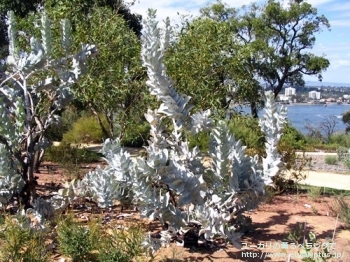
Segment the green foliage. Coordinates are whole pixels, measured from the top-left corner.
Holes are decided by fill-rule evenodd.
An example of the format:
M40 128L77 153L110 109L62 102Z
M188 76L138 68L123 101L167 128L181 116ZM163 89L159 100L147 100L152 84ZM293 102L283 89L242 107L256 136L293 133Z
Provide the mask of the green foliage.
M325 157L325 163L329 165L336 165L338 161L336 156L332 156L328 155Z
M76 262L83 261L89 261L92 257L93 245L90 238L91 234L88 228L81 225L74 221L74 220L71 214L57 224L57 238L59 245L59 249L61 253L68 256L72 258L72 260Z
M338 146L336 147L341 147L350 148L350 134L346 133L334 133L327 142L328 144L332 144Z
M319 187L311 187L310 189L309 187L308 194L308 198L314 201L318 200L321 196L323 191L323 188Z
M252 152L252 156L256 154L263 156L265 152L265 140L264 135L259 126L258 119L248 116L240 115L236 115L231 119L229 120L228 125L231 134L233 134L237 140L241 140L244 145L246 146L249 152ZM209 148L209 132L200 132L195 135L187 135L190 143L190 147L198 146L202 152L208 152Z
M58 125L50 127L47 129L46 134L47 138L51 141L61 141L63 138L63 134L71 130L73 126L73 125L85 112L81 110L80 110L75 106L71 105L65 109L64 110L61 114L61 123Z
M136 147L140 147L145 146L150 135L149 136L150 127L149 123L145 121L145 122L141 124L137 124L130 126L129 127L124 133L123 137L121 139L121 145L123 146Z
M52 146L46 150L44 158L47 161L51 161L60 164L68 164L66 163L72 164L89 163L98 161L100 159L101 155L101 154L92 151L84 148L80 148L77 146L73 146L69 143L61 142L60 145L56 146Z
M197 146L200 150L201 152L205 153L209 152L209 149L210 135L208 132L202 131L194 135L188 134L188 137L189 145L191 149Z
M305 153L301 154L297 154L297 149L305 148L306 144L304 141L304 136L288 123L284 126L287 134L286 136L282 135L282 137L278 146L279 151L282 156L282 159L285 164L285 168L289 171L289 175L287 176L283 173L278 174L274 179L274 188L270 189L277 193L281 193L290 190L295 190L296 183L301 180L305 178L304 170L311 162L311 158L305 156Z
M345 125L347 126L346 128L346 132L349 132L350 130L350 110L349 110L345 112L344 112L342 116L342 120Z
M164 62L166 66L168 75L173 79L179 91L187 94L192 97L192 102L195 107L195 111L203 110L211 108L215 108L217 113L220 117L224 117L231 101L241 101L246 98L249 101L256 101L258 96L257 91L259 88L257 81L250 77L246 67L244 56L246 55L243 51L237 50L237 43L232 41L232 30L229 23L208 19L203 17L199 17L191 21L183 21L182 28L176 40L166 52L166 57ZM234 79L234 84L231 85L226 81ZM239 90L239 92L231 92L235 89Z
M306 225L303 223L297 223L293 225L290 228L289 232L287 233L286 240L287 240L293 243L298 244L303 242L304 232Z
M237 9L231 8L219 1L211 4L201 10L202 26L208 19L227 26L231 32L229 36L235 35L230 46L232 51L222 50L240 58L242 67L248 72L247 82L251 84L254 77L258 77L264 79L267 84L274 92L276 96L281 90L284 84L289 83L293 85L304 85L302 75L317 75L321 78L321 74L329 65L329 61L323 57L315 55L306 50L312 49L315 43L315 34L319 32L324 28L330 28L328 20L323 15L319 16L316 9L312 7L309 3L303 2L291 1L286 5L278 1L271 0L264 4L258 5L256 3ZM238 89L244 86L246 100L251 95L255 100L259 99L258 88L250 88L239 82L237 83ZM233 80L239 79L244 75L238 75L235 70ZM208 43L215 43L216 39L212 42L208 37ZM218 39L222 40L218 33Z
M306 143L304 135L294 127L288 122L287 121L284 125L284 131L281 139L279 143L279 145L280 151L284 151L284 152L290 149L299 150L303 150L305 147Z
M76 98L88 108L96 115L103 119L103 124L101 127L106 137L128 136L127 132L135 128L144 121L143 113L154 101L147 92L147 88L145 84L146 75L141 63L140 56L141 44L136 34L128 27L127 23L117 12L107 8L98 7L90 11L89 17L76 21L75 25L76 29L74 33L75 39L75 45L79 46L80 42L93 41L99 48L99 58L88 62L89 69L86 75L78 85L76 85L74 90ZM128 140L134 140L133 136Z
M288 231L287 235L286 240L292 242L301 247L299 251L299 257L302 258L302 261L315 262L321 262L325 261L330 258L332 258L332 250L329 248L332 247L331 242L326 245L317 240L316 234L310 230L306 223L300 223L298 222L290 227L289 233ZM319 256L315 257L315 255L316 254Z
M333 248L335 243L330 242L326 242L321 244L320 242L317 238L315 233L310 231L304 230L305 240L302 247L299 251L299 256L302 257L302 261L309 262L323 262L329 260L327 259L332 259L334 251L332 248L332 246ZM321 245L321 248L317 247L317 248L314 246L319 246ZM315 252L317 252L317 256L315 256Z
M140 36L142 27L141 22L141 15L131 13L129 8L125 1L107 0L59 0L61 1L53 0L45 0L44 5L46 9L51 11L54 16L61 18L63 16L68 18L74 22L84 19L96 9L101 7L105 8L114 12L123 18L128 25L129 28L133 30L136 35Z
M231 133L234 134L236 139L242 141L242 143L250 149L254 149L255 153L258 153L261 157L264 153L265 149L265 140L264 135L259 126L258 120L254 118L247 116L237 115L231 119L228 125Z
M59 246L59 250L64 254L70 256L75 261L86 261L109 262L119 261L124 262L132 261L134 258L142 256L144 249L142 245L144 238L144 229L139 225L126 225L129 227L126 230L122 229L115 229L106 225L102 225L100 220L94 219L85 226L75 221L72 215L68 215L59 222L57 226L57 230Z
M143 254L145 250L141 245L144 239L144 229L139 225L132 225L126 230L111 230L107 237L108 238L103 241L107 240L106 244L102 248L99 255L99 261L113 262L114 261L126 262L134 260L133 258L139 257Z
M336 151L337 151L337 153L338 161L342 161L346 158L349 153L349 149L345 147L341 146L339 147L338 147Z
M320 57L305 51L305 49L312 49L315 43L315 34L319 32L324 28L328 29L330 25L327 19L324 15L317 15L317 9L306 2L299 3L294 1L289 2L288 6L283 5L281 2L270 0L263 8L259 22L254 30L259 41L263 41L268 44L268 49L265 49L264 60L259 64L261 68L259 74L272 88L274 85L275 95L279 93L285 83L297 84L302 79L301 74L312 75L317 75L322 79L321 74L329 65L329 61L323 57Z
M100 143L106 138L98 122L94 116L90 115L84 115L77 120L72 126L72 129L67 132L63 134L62 142L69 143L73 143L77 144L84 143L88 144L89 143ZM107 126L107 123L104 119L104 125Z
M42 232L34 230L29 227L22 225L27 222L25 220L28 218L17 216L19 217L4 216L4 223L0 223L0 261L20 261L43 262L50 261L50 253L46 250L45 239L45 234Z

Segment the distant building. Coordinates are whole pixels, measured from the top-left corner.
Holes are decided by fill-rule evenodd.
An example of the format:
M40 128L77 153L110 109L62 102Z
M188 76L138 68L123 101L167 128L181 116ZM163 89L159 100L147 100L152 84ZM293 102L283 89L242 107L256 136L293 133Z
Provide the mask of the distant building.
M291 96L296 95L296 89L291 87L287 88L285 88L285 96Z
M319 100L321 97L321 93L316 91L312 91L310 92L309 93L309 98L313 99L314 100Z
M278 96L277 102L278 101L284 103L289 103L289 97L285 95L281 94L279 95Z

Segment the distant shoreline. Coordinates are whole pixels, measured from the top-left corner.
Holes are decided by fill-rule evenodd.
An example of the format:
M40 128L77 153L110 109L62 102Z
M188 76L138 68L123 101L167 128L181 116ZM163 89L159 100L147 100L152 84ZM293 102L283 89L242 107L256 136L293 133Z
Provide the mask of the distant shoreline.
M296 103L282 104L282 103L279 105L285 105L290 106L288 105L304 106L322 106L327 107L329 105L345 106L350 106L350 104L345 103L338 105L340 104L334 103L328 103L324 104L318 103L320 104L304 103Z

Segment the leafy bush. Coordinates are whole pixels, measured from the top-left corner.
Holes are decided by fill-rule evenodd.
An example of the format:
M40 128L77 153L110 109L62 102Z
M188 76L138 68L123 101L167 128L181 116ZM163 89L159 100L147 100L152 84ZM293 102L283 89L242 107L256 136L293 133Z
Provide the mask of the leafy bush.
M336 151L337 151L338 162L339 161L343 161L346 157L349 152L349 149L345 147L341 146L339 147L338 147Z
M127 130L124 133L124 135L121 140L121 145L123 146L136 147L140 147L145 146L147 141L149 137L150 126L148 122L144 122L146 123L139 124L131 127Z
M144 233L143 227L139 225L135 226L133 225L127 229L129 230L113 230L107 235L107 239L104 239L106 244L104 245L99 253L99 261L113 262L114 261L127 262L133 260L133 258L141 256L144 252L144 247L143 249L142 243L144 239Z
M73 124L84 114L84 111L80 110L80 111L74 106L68 106L61 114L61 123L57 125L51 126L50 126L46 132L46 137L51 141L61 141L63 138L63 134L67 132L72 129Z
M68 256L72 258L72 260L77 262L80 261L89 261L92 256L93 247L93 243L91 243L90 233L89 229L75 222L71 214L64 219L59 222L57 226L57 237L59 245L59 249L61 253Z
M343 113L342 118L343 123L346 124L347 128L346 126L346 132L349 132L350 130L350 110L347 110L347 111Z
M274 186L271 190L278 194L288 191L295 190L297 182L305 178L303 171L306 165L311 162L311 158L306 157L305 154L297 154L297 150L303 149L305 146L305 139L303 135L297 130L287 122L284 125L284 131L280 141L278 145L278 150L282 157L282 159L285 164L285 168L290 171L288 177L283 173L279 174L273 178Z
M45 152L45 154L44 159L47 161L51 161L60 164L74 164L89 163L98 161L101 157L101 154L92 151L84 148L80 148L77 146L73 146L69 143L61 142L60 145L56 146L52 146L48 148Z
M241 140L244 145L255 152L260 156L264 154L265 148L265 139L264 135L259 126L258 119L247 116L240 115L236 115L235 117L231 119L228 125L230 132L234 135L237 140Z
M308 191L308 198L314 201L315 201L320 198L320 197L322 194L323 189L320 187L311 187Z
M284 131L281 139L279 143L279 148L283 148L286 149L288 148L298 150L302 150L305 148L306 142L304 135L294 127L288 122L287 121L284 125Z
M192 149L197 146L200 150L202 152L209 152L209 146L210 138L210 134L207 132L201 131L203 132L198 132L198 133L194 135L188 134L188 139L190 148Z
M75 144L84 143L100 143L105 139L106 139L98 122L94 116L86 116L88 115L80 117L74 124L73 123L72 129L67 132L63 134L63 140L61 141L68 143L77 143ZM107 123L106 120L102 120L105 127L107 127Z
M343 147L350 148L350 133L334 133L330 138L328 144L333 144L338 146L336 147Z
M327 155L325 158L325 163L329 165L336 165L338 161L336 156Z
M142 245L144 238L144 231L141 225L130 225L127 230L111 228L107 225L103 225L99 219L92 219L88 225L84 226L73 219L75 218L70 214L58 223L57 230L59 246L59 250L64 254L69 256L75 261L91 261L112 262L116 261L125 262L133 261L133 258L141 256L144 252Z
M32 229L28 226L26 226L27 222L25 217L17 216L19 217L15 217L5 216L4 223L0 225L0 261L21 261L42 262L49 261L50 253L46 249L45 241L45 237L43 233Z

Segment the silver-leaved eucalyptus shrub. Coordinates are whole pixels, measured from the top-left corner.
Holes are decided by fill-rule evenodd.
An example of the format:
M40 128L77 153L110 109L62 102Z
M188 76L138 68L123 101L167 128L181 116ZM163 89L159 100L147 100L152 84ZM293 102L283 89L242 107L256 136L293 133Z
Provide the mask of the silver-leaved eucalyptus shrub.
M34 174L35 164L42 156L45 148L49 145L44 132L52 125L59 124L60 120L59 113L71 99L70 87L79 80L86 71L86 62L88 57L94 55L97 51L94 45L82 45L81 51L75 54L70 53L71 40L70 29L70 23L66 20L62 21L62 49L64 56L60 58L53 58L53 50L50 20L43 11L41 19L41 40L31 36L29 43L30 47L28 51L19 50L18 39L20 34L16 28L16 24L13 12L9 12L7 19L9 42L9 55L6 60L6 71L0 85L0 112L2 120L0 126L0 204L4 204L11 198L14 193L19 193L23 204L27 206L29 202L34 209L36 195Z
M130 155L123 151L118 141L106 140L102 150L109 166L90 172L83 180L70 182L60 192L60 196L70 201L80 195L88 195L94 199L100 207L111 207L115 200L132 202L138 206L142 217L159 220L164 226L165 230L160 233L160 239L147 236L144 244L154 250L169 243L176 235L189 233L195 227L199 228L197 236L202 235L205 239L210 240L217 236L225 237L239 248L241 233L233 220L247 209L255 208L262 198L265 186L271 184L271 178L276 175L282 164L277 151L277 143L280 138L285 114L278 115L272 92L266 92L266 113L260 124L266 136L267 157L263 159L263 165L260 165L258 156L250 157L245 154L245 147L231 135L225 121L220 121L215 125L210 116L210 111L191 113L190 97L177 93L172 81L167 75L163 62L164 53L169 43L171 29L168 18L162 31L155 18L155 12L150 10L144 25L142 57L144 65L147 69L149 79L147 83L151 94L155 95L162 102L158 109L148 110L145 116L150 125L150 139L146 148L146 156L137 158L131 161ZM184 135L184 130L195 134L202 130L211 131L210 142L210 150L211 164L204 165L204 157L196 147L190 150L189 144Z

